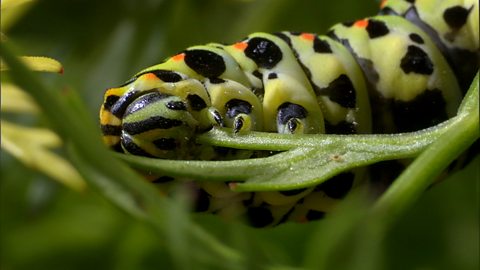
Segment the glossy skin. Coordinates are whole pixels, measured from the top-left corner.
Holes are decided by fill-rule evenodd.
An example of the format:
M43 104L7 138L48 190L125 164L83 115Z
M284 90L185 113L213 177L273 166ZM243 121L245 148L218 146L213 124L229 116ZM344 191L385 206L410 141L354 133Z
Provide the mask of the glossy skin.
M275 34L255 33L232 45L210 44L191 47L159 64L145 69L121 87L108 89L100 113L100 119L105 143L119 152L157 158L214 160L248 158L253 154L248 151L232 151L194 144L194 137L215 125L230 127L240 135L252 130L293 134L310 133L324 133L341 134L410 132L437 124L454 115L462 97L462 88L478 69L479 61L478 26L478 3L472 0L462 1L419 0L415 1L383 1L381 14L387 14L333 26L326 36L304 33L283 32ZM253 226L261 227L278 224L287 220L306 221L320 218L365 177L365 170L360 169L341 174L318 186L305 189L277 192L234 193L224 183L192 182L197 210L212 212L228 217L245 216ZM175 181L170 176L149 178L165 190ZM474 56L463 60L458 58L459 52ZM442 7L431 14L431 4ZM443 11L443 22L436 14Z

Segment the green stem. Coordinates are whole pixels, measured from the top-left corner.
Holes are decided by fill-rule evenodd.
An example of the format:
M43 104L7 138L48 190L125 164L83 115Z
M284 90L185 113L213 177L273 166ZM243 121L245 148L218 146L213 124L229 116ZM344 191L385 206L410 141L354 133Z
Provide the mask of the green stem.
M316 148L331 145L344 145L350 149L360 149L363 151L367 151L373 147L384 148L386 152L392 149L396 149L406 155L411 155L417 152L414 148L425 146L430 144L432 140L430 137L437 137L447 130L450 122L454 121L452 118L432 128L430 128L415 132L395 134L383 134L349 135L317 134L308 134L296 135L260 132L251 132L245 135L239 135L232 133L230 129L214 129L204 134L197 136L197 142L201 144L212 145L239 149L260 150L283 151L289 150L298 147L311 147ZM400 135L403 140L398 140ZM375 144L371 145L372 141Z
M450 128L457 119L453 118L432 128L410 133L390 135L327 135L323 134L295 136L290 135L256 132L246 135L236 135L220 129L211 130L208 134L199 136L199 142L214 145L235 148L247 148L259 150L292 150L264 158L223 161L193 161L152 159L125 155L118 156L139 170L181 177L193 178L199 181L245 181L234 186L239 191L284 190L307 187L320 183L341 172L385 160L408 158L416 156Z
M477 98L470 99L461 108L469 107L462 112L462 108L458 117L449 128L447 132L441 136L407 168L385 193L381 197L377 202L372 211L372 215L376 217L372 220L381 220L386 229L391 224L408 209L435 180L449 164L459 156L480 137L479 128L478 74L472 85L474 89L470 91L470 95Z
M449 130L458 128L458 122L475 110L475 103L478 99L473 90L468 92L466 97L460 108L457 116L434 127L415 132L401 134L337 135L314 134L298 135L291 135L259 132L255 132L245 135L238 135L224 129L214 129L207 133L198 136L197 141L202 144L241 149L287 151L282 153L264 158L223 161L193 161L153 159L123 155L118 156L128 162L131 166L144 171L181 177L193 178L199 181L233 181L240 182L231 187L238 191L254 191L285 190L308 187L319 184L337 174L359 167L366 166L381 161L416 157L430 145Z

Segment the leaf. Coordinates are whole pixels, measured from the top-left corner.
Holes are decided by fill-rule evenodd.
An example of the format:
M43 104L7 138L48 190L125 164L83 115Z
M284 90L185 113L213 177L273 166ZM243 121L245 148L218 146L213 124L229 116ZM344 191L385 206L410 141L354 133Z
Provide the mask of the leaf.
M28 167L35 169L47 175L74 190L79 191L83 191L86 187L86 183L75 169L67 160L52 152L51 148L61 146L61 141L57 135L48 129L40 128L30 128L24 127L4 121L1 121L1 148L14 156Z
M54 59L48 57L34 56L23 56L19 58L31 69L35 71L46 72L58 73L62 74L64 70L63 69L63 65L62 67L61 63ZM9 70L9 67L2 61L0 66L0 70L3 71Z
M4 112L21 113L25 113L36 114L39 112L39 108L31 97L15 85L8 83L2 83L1 86L2 89L1 94L1 110Z
M1 21L0 26L1 32L7 31L30 7L36 0L2 0L1 5Z
M256 191L287 190L317 185L342 172L384 160L400 159L413 157L417 155L449 128L457 118L453 118L435 127L418 132L390 135L340 135L310 134L291 136L291 135L260 132L253 132L247 135L236 135L226 129L214 129L209 132L198 137L198 142L203 144L242 149L261 150L265 151L270 150L276 151L289 150L269 157L243 160L223 161L187 161L165 160L132 156L123 154L118 155L134 167L144 171L191 178L201 181L241 181L230 186L237 191Z

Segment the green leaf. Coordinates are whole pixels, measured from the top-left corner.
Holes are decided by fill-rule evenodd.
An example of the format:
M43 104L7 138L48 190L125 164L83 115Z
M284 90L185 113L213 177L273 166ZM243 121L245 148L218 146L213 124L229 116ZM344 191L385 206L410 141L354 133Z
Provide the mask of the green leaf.
M31 69L35 71L48 72L59 73L63 73L63 67L60 62L54 59L48 57L38 56L23 56L19 58L25 64ZM5 71L9 70L9 67L2 61L0 66L0 70Z

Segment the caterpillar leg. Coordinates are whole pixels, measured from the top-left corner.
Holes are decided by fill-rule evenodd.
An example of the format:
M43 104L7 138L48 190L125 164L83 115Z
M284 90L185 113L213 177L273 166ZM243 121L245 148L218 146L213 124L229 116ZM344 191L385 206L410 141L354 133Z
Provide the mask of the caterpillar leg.
M277 118L277 129L279 133L296 134L300 134L304 133L305 129L305 125L307 124L305 120L307 113L305 109L301 106L293 103L286 102L279 107Z
M252 122L251 118L248 114L242 113L241 113L236 116L235 117L232 125L234 133L245 133L252 130Z
M204 84L210 96L213 107L216 108L223 117L225 126L233 128L235 133L243 133L254 130L262 130L263 126L263 121L262 117L263 113L263 109L259 100L252 91L243 85L233 80L216 78L208 78Z
M297 133L324 133L324 124L323 115L319 105L309 85L303 84L286 74L273 72L266 75L264 104L265 120L270 122L270 128L280 133L294 134Z

